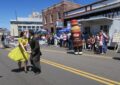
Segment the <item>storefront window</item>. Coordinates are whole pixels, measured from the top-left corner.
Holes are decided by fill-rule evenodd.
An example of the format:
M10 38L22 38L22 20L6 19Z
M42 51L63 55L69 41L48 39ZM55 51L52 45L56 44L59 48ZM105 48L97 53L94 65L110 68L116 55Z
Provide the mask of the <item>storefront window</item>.
M22 26L18 26L18 31L22 31Z
M23 26L23 28L26 28L26 26Z
M22 26L18 26L18 28L22 28Z
M57 19L61 19L61 15L59 11L57 14Z
M35 28L35 26L32 26L32 28Z
M101 25L100 27L100 31L101 30L107 33L109 32L109 26L107 25Z
M44 23L47 24L47 17L44 17Z
M50 15L50 23L54 22L53 21L53 15Z
M41 27L37 26L36 29L37 27L37 29Z
M90 29L90 27L85 27L85 33L87 34L91 34Z
M22 28L18 28L18 31L22 31Z
M28 28L31 28L31 26L28 26Z
M118 12L118 16L120 16L120 9Z

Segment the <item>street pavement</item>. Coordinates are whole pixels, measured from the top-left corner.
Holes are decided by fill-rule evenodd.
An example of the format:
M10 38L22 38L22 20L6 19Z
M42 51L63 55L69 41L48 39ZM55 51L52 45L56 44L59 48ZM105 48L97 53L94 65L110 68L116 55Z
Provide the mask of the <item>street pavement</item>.
M64 48L55 47L51 46L52 47L45 46L41 46L41 50L43 54L41 57L41 63L42 73L38 75L36 75L31 71L27 72L29 73L19 72L15 71L16 68L17 70L17 63L9 59L7 56L9 52L13 48L4 49L0 49L0 85L120 85L120 70L119 65L120 67L120 61L118 60L114 60L113 57L114 56L113 52L111 56L107 55L94 55L93 53L85 51L83 55L74 55L70 50L70 52L68 51Z

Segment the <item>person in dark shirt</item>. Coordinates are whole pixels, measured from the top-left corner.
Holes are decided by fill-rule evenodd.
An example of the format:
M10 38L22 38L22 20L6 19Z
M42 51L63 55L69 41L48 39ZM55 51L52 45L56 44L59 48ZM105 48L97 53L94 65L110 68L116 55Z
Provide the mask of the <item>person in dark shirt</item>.
M29 31L30 36L29 41L29 42L31 49L31 53L30 60L33 67L33 72L34 70L35 74L37 74L41 73L40 61L40 57L42 54L40 50L40 47L38 39L38 34L34 34L34 32L33 31Z

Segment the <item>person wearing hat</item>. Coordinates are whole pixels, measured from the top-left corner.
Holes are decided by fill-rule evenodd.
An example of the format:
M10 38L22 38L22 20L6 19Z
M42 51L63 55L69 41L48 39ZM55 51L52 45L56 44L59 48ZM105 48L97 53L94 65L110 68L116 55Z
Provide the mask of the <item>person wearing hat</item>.
M42 54L40 50L40 45L38 39L38 34L33 34L35 33L31 30L29 31L30 39L29 37L29 42L31 49L30 55L31 53L30 57L30 61L33 67L33 72L34 70L35 74L40 74L41 72L40 61L40 57Z

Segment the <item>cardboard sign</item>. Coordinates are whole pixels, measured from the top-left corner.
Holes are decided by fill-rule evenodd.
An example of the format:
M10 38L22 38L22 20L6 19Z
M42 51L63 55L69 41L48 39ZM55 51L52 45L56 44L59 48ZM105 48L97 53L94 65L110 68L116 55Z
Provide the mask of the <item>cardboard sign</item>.
M119 33L115 33L113 36L113 38L112 42L120 42L120 32L117 32Z

